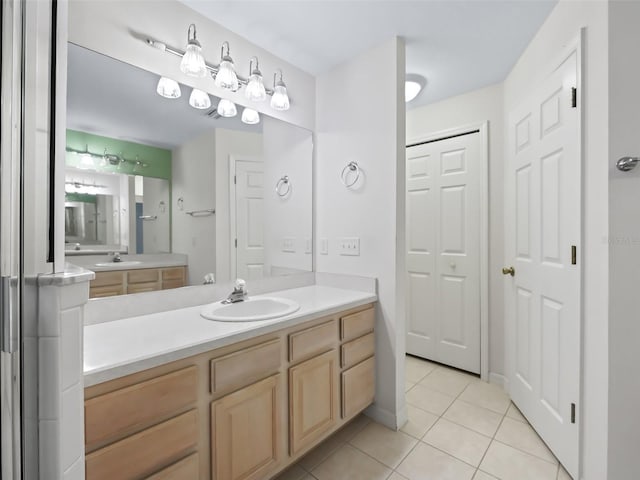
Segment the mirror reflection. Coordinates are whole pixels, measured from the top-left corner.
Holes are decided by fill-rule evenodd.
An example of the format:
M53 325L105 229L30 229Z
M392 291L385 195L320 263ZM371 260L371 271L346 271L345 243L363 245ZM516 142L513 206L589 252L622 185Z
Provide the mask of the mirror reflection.
M224 117L219 110L220 99L208 94L210 105L200 97L197 109L190 100L192 89L184 85L170 83L175 99L160 95L167 84L159 76L70 43L68 66L67 144L65 183L65 238L68 261L96 271L98 275L91 289L93 297L231 280L237 278L251 279L312 270L312 141L311 132L261 114L245 117L251 124L243 123L241 105L234 117ZM137 270L136 275L124 273L122 285L105 285L103 271ZM130 279L142 278L138 285Z

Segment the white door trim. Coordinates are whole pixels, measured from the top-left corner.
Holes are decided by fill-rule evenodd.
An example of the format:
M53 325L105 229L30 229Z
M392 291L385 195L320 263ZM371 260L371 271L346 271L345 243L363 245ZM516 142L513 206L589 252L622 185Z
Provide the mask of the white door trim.
M230 154L229 157L229 218L229 256L230 260L229 264L230 280L234 282L237 277L237 249L235 245L236 237L236 184L235 180L236 172L236 161L257 162L262 163L262 160L254 156L249 156Z
M467 134L477 131L479 132L481 165L480 172L480 210L481 214L480 223L480 341L480 365L481 379L489 382L489 307L489 294L488 290L489 278L489 268L488 264L489 252L489 212L488 208L489 202L488 182L489 150L488 133L489 121L479 123L474 123L413 137L407 140L406 147L425 142L445 139L449 137Z

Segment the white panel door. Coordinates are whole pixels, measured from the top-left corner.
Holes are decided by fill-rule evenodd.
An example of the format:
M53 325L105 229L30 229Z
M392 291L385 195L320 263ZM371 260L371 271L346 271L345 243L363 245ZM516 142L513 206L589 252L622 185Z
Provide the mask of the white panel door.
M248 280L257 279L264 277L264 239L263 216L264 167L262 162L256 161L236 160L236 196L235 200L236 206L236 277Z
M516 275L506 277L506 320L510 370L510 393L513 400L568 471L576 478L578 466L578 424L572 422L579 394L580 362L580 266L572 264L573 246L580 249L580 192L581 176L579 107L573 107L572 89L577 85L578 57L575 51L509 115L506 184L506 240L507 256Z
M413 146L407 148L407 248L408 292L407 352L412 354L476 373L480 373L480 221L480 136L478 132Z

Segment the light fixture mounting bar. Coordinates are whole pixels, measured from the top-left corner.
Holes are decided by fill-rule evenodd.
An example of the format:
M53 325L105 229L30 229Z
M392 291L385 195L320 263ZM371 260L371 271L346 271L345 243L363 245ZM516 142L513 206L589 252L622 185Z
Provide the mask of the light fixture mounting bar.
M87 149L81 150L74 149L70 147L66 147L66 152L75 154L84 155L88 155L94 158L111 160L112 159L117 159L117 163L128 163L140 166L144 168L148 166L147 164L138 160L133 160L127 159L120 155L105 152L101 154L97 153L91 152Z
M185 52L181 50L171 47L162 42L155 40L151 38L146 38L146 44L153 48L181 58L182 58ZM212 78L216 78L215 77L219 70L219 66L210 64L205 62L205 65L208 71ZM248 83L248 79L236 74L239 84L246 87ZM273 95L273 90L269 88L265 88L267 95Z

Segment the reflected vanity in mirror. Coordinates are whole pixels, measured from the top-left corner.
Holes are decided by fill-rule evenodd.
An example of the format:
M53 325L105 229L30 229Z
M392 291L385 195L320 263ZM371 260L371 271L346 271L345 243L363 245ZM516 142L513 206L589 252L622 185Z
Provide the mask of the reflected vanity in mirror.
M234 117L223 117L218 109L219 99L209 94L195 102L190 86L169 83L173 90L167 94L158 75L69 43L68 62L67 141L65 181L65 236L67 261L97 272L91 287L92 298L206 283L205 278L223 282L239 277L248 280L312 270L312 135L309 131L262 114L250 124L243 122L241 105Z

